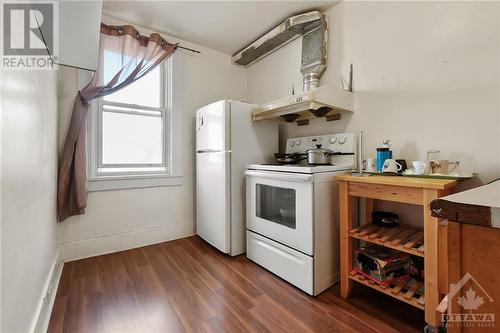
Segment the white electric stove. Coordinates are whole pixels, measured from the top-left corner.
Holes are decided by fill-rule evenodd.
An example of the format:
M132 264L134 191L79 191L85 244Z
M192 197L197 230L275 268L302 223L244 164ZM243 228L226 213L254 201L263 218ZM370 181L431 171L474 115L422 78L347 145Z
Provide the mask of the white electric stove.
M286 153L303 153L319 144L335 152L350 153L354 155L333 155L330 165L308 165L306 160L291 165L265 164L248 165L246 173L247 237L247 257L311 295L316 295L339 281L339 218L338 185L333 176L350 172L356 167L356 135L351 133L287 139Z

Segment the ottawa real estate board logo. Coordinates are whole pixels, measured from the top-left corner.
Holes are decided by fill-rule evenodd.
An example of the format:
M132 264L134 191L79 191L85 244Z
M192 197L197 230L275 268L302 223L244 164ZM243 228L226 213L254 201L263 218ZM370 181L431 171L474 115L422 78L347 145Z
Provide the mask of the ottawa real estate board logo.
M442 315L442 321L449 327L461 327L490 328L492 333L496 330L495 325L495 313L487 310L493 310L493 299L488 293L468 271L456 284L451 284L447 295L448 301L448 306L447 313Z
M8 2L2 1L1 12L2 23L1 46L2 48L0 69L8 69L15 70L54 69L54 61L58 50L57 46L58 36L56 36L57 28L57 2Z

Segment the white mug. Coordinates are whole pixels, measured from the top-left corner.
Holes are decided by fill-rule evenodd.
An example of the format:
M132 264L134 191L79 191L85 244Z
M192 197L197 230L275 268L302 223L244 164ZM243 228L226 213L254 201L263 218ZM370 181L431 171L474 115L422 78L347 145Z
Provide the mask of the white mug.
M449 173L447 174L454 176L460 176L462 175L462 171L460 163L460 161L452 161L456 164L454 169L449 171Z
M396 173L402 170L402 165L398 163L393 159L386 159L384 163L382 168L382 172L387 173Z
M364 162L363 160L362 166L363 170L369 172L377 172L377 159L375 158L367 158Z
M435 174L448 174L455 170L459 163L458 161L440 160L432 160L428 163L430 163L430 168L432 173ZM450 166L454 166L451 168L450 170Z
M412 164L414 169L414 173L417 175L422 175L426 172L427 166L427 162L425 161L413 161Z

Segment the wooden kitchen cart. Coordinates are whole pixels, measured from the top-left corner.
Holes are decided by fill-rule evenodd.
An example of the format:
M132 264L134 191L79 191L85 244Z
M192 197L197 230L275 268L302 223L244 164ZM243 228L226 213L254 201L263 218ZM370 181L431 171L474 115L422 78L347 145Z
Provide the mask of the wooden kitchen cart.
M372 176L341 175L336 177L340 184L340 272L341 296L345 298L349 296L353 281L359 282L421 309L425 309L425 319L428 324L433 326L437 325L436 309L445 291L444 286L440 286L440 274L439 261L447 258L438 258L445 252L444 248L439 251L438 244L439 233L445 235L446 231L439 231L439 218L432 217L429 207L430 202L439 197L453 193L457 183L455 180L451 180L381 176L376 175ZM353 270L353 241L357 239L377 244L419 256L424 257L424 280L423 285L415 280L392 284L385 287L380 286ZM381 228L370 224L374 204L374 200L382 200L419 205L423 208L423 228L416 228L402 224L397 228ZM355 206L352 199L356 198L365 198L365 224L357 227L353 226L353 209Z

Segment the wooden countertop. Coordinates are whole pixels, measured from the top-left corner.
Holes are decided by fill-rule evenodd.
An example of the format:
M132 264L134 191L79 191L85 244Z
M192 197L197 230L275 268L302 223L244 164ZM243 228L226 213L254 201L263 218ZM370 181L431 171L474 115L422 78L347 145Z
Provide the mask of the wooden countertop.
M478 225L500 229L500 180L495 182L469 190L443 197L432 201L430 206L433 216L460 223Z
M439 179L421 178L397 176L390 176L370 175L358 176L348 174L344 175L335 176L335 180L370 184L389 185L407 187L427 189L434 189L443 190L454 186L457 184L457 180Z

